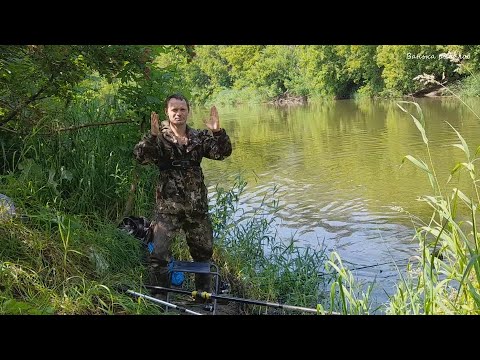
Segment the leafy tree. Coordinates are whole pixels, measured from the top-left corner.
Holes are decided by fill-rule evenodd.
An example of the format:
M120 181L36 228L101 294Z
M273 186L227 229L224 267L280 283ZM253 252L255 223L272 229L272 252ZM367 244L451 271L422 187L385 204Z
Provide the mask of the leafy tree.
M113 46L103 45L99 46L77 45L26 45L22 46L0 46L0 126L4 126L12 120L18 124L32 119L32 113L38 112L38 104L44 99L55 97L68 103L72 98L75 86L90 74L95 71L111 81L116 78L123 82L131 81L144 72L147 60L145 50L138 46Z
M377 48L377 63L382 69L382 76L385 82L386 90L401 94L408 94L416 91L422 89L424 85L413 80L417 76L425 73L435 75L440 81L444 75L449 80L457 79L458 75L455 71L455 64L439 59L440 54L449 50L449 46L433 45L382 45Z
M355 84L356 91L362 94L373 96L381 91L384 86L381 71L376 62L376 50L377 46L373 45L341 45L343 46L337 46L337 53L345 58L345 70L349 79Z

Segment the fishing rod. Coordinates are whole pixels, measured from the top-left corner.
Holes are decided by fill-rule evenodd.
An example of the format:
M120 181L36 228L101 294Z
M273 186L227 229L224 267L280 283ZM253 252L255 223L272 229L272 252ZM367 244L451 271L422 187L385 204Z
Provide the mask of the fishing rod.
M380 266L390 264L397 264L401 266L406 265L407 265L410 258L405 258L407 259L401 259L397 261L393 260L388 262L380 263L369 265L364 265L360 266L350 269L347 270L352 271L353 271ZM327 276L332 276L335 274L333 273L321 272L317 273L320 275ZM359 265L346 261L343 262L348 263L354 265ZM406 263L402 262L406 261Z
M121 288L118 289L130 295L132 295L136 297L140 297L149 300L158 304L167 305L165 306L171 307L181 312L184 312L195 315L201 315L203 314L188 309L159 299L143 294L125 288L119 289Z
M255 305L267 306L284 309L295 310L314 313L319 314L320 310L315 309L284 304L268 302L256 300L240 298L225 296L215 295L211 293L207 292L201 292L197 290L191 291L179 289L170 288L158 286L144 285L146 288L169 292L173 292L191 295L193 298L212 299L221 299L231 301L235 301ZM338 313L330 312L333 314L340 314Z

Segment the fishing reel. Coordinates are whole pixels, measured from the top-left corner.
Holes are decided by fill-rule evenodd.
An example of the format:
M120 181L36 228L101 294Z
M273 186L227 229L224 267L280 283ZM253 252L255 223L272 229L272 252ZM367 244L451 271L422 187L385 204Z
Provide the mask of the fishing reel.
M220 281L219 290L219 294L229 294L231 289L231 286L229 282L224 281Z
M206 311L213 312L214 310L214 305L211 303L207 303L203 305L203 310Z

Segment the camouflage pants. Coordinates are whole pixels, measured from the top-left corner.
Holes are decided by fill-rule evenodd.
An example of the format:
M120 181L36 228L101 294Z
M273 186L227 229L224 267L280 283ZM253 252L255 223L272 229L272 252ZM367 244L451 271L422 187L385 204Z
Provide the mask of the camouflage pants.
M167 265L171 259L171 248L172 242L177 234L182 230L185 234L190 253L194 261L199 262L205 262L210 261L213 253L213 233L212 226L207 214L163 214L157 214L153 229L153 242L154 248L149 257L150 284L156 286L169 287L170 283ZM211 275L207 274L195 274L195 283L196 289L211 292Z

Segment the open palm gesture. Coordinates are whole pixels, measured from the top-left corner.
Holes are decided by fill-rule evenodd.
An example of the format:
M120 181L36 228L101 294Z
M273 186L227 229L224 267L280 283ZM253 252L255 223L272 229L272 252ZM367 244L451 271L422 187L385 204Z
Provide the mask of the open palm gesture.
M204 121L204 122L208 129L209 129L214 132L219 131L220 129L219 117L218 112L215 106L212 106L211 109L210 114L210 118Z
M158 136L160 131L159 130L159 116L156 112L152 112L151 115L151 134L155 136Z

